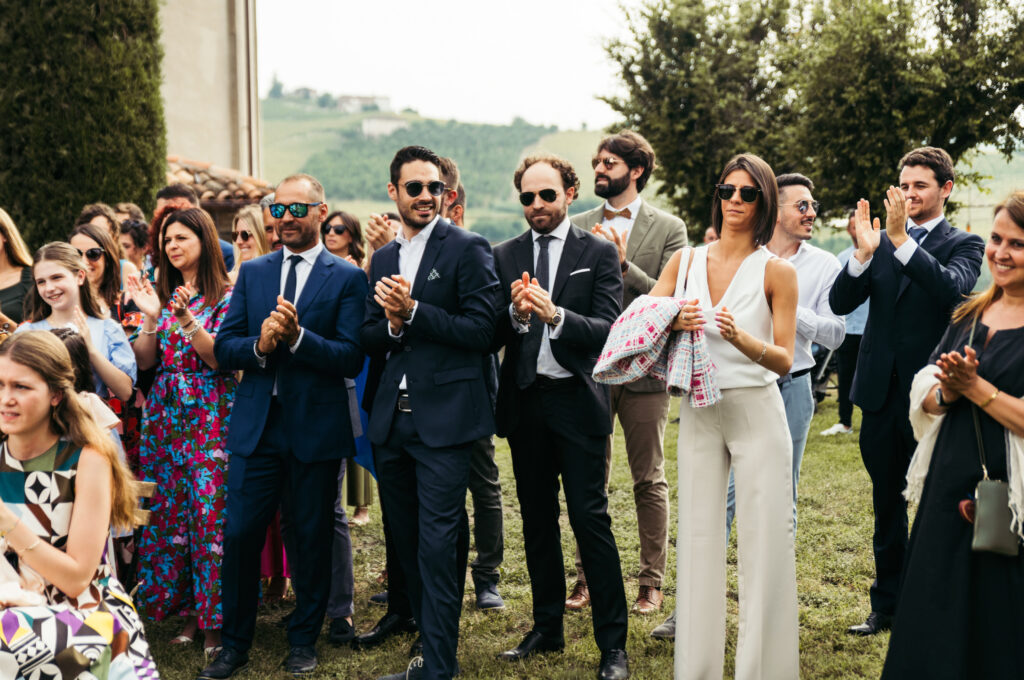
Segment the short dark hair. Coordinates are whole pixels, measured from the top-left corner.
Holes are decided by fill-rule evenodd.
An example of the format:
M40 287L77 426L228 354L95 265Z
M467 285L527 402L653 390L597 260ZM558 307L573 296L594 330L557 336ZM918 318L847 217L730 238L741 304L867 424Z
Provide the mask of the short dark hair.
M756 222L754 226L754 239L756 245L765 245L771 240L777 219L778 207L778 189L774 173L766 161L753 154L740 154L731 158L721 173L718 183L723 183L726 177L735 170L744 170L749 174L760 191L757 201ZM720 238L723 218L722 203L716 188L712 205L712 225Z
M112 207L104 203L99 202L84 206L77 219L75 224L87 223L98 216L102 216L107 219L113 229L117 229L119 222Z
M128 214L128 219L135 220L141 222L145 222L145 216L140 207L134 203L128 202L121 202L114 205L115 212Z
M156 194L156 199L160 199L185 198L192 206L199 207L200 203L199 198L193 188L183 183L173 183L162 188Z
M517 191L521 191L521 183L522 177L526 170L533 165L540 163L548 164L561 174L563 189L567 192L569 188L573 188L575 197L579 197L580 181L573 167L570 162L558 156L548 154L546 155L535 155L525 158L515 172L514 177L514 184Z
M466 204L466 192L463 184L460 180L457 187L457 195L455 200L450 207L460 206L465 210Z
M145 249L149 240L149 226L144 222L129 218L121 222L120 227L120 233L123 235L128 235L132 240L134 247L141 249Z
M93 373L88 349L84 338L76 328L64 326L49 329L65 346L69 354L74 375L74 388L76 392L95 392L95 385L93 381Z
M454 160L448 157L441 157L439 169L443 181L448 189L454 189L460 184L460 174L457 165Z
M776 177L776 183L779 191L786 187L793 186L803 186L813 193L815 184L809 178L799 173L786 173Z
M900 161L899 166L900 173L906 166L925 166L932 170L940 187L947 183L955 180L955 174L953 162L949 154L942 148L927 146L915 149L904 155Z
M597 152L605 150L623 159L629 169L642 166L643 172L636 181L637 191L641 191L645 186L652 173L657 168L655 153L649 142L642 135L630 130L625 130L604 138L599 144Z
M438 168L440 174L442 166L441 158L434 152L422 146L413 146L405 146L396 153L390 165L390 178L391 184L397 186L401 175L401 169L404 164L418 160L430 163L434 165Z

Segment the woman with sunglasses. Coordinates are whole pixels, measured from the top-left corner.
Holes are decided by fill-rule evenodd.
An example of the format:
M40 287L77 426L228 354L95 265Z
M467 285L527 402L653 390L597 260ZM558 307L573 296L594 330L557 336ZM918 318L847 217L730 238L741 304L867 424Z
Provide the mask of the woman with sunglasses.
M721 677L723 667L726 629L726 493L731 465L735 473L740 589L741 633L735 655L736 678L798 678L798 627L792 499L792 450L784 408L776 380L789 372L793 360L798 289L795 267L766 250L777 220L778 192L773 171L761 158L743 153L729 160L713 193L712 224L720 240L709 245L682 249L671 258L650 295L673 296L687 301L673 325L674 330L704 331L722 400L715 405L697 409L681 401L678 447L678 502L679 508L677 590L680 595L676 626L675 679Z
M237 212L233 219L231 235L235 251L234 266L228 274L230 281L234 286L242 263L270 253L270 249L263 223L262 211L258 205L250 205L242 208Z
M229 417L237 383L234 372L220 370L213 351L214 339L230 304L231 289L212 218L204 210L192 208L171 212L163 224L157 288L141 277L129 280L129 292L144 314L144 321L131 341L141 367L157 366L157 375L146 402L140 458L142 477L158 484L151 502L151 523L143 529L138 546L140 602L157 621L172 615L185 617L184 631L171 642L179 645L193 642L198 629L204 630L206 651L213 654L219 648L222 619L220 580L228 453L225 449Z
M24 318L24 302L33 285L31 256L14 222L7 212L0 208L0 267L0 340L6 337Z
M342 211L335 211L329 215L321 227L325 248L331 253L343 259L349 259L358 266L362 267L364 262L364 251L361 226L358 219L352 214Z

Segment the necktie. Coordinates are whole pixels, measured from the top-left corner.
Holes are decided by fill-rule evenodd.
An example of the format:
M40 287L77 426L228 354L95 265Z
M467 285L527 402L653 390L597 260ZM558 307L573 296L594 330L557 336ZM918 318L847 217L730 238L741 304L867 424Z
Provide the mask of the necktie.
M522 344L522 350L517 373L517 384L520 389L526 389L535 381L538 356L544 332L543 323L535 313L531 316L530 329ZM553 237L544 234L536 239L539 250L535 271L535 277L542 288L549 291L549 255L548 246Z
M908 235L915 240L916 243L920 245L927 235L928 231L924 228L919 226L913 226L908 229Z
M288 257L289 269L286 278L283 296L285 299L295 304L296 291L297 285L297 274L296 269L298 264L303 258L298 255L292 255Z
M603 212L603 216L604 220L610 220L616 217L622 217L626 219L631 219L631 210L627 207L620 210L616 211L605 208Z

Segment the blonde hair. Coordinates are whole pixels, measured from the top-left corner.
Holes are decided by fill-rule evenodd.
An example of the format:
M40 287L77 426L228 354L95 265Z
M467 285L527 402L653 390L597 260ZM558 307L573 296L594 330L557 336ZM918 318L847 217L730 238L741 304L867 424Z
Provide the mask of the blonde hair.
M33 262L30 253L13 220L5 210L0 207L0 234L4 239L4 250L8 260L11 264L16 266L31 267Z
M109 435L100 429L86 406L75 391L73 370L69 353L64 344L53 334L47 331L26 331L12 336L0 346L0 356L6 356L12 361L33 370L44 380L51 391L62 396L50 413L50 426L55 434L70 441L75 447L88 447L98 452L110 465L112 478L112 499L110 523L116 528L132 528L134 520L134 511L138 502L131 473L120 459Z
M267 239L263 221L262 208L255 204L243 207L235 214L232 224L232 231L237 230L239 224L248 229L256 243L257 257L265 255L271 251ZM234 250L234 262L232 273L236 275L241 265L240 253L232 237L232 246Z

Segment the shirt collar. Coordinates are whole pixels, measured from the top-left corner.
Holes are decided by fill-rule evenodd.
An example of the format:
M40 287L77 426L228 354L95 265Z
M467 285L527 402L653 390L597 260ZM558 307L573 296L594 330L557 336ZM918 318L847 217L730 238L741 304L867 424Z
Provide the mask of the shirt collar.
M631 217L630 216L630 221L635 221L638 215L642 202L642 198L638 195L632 202L624 207L629 209ZM623 209L617 209L611 206L611 204L606 200L603 207L606 210L617 212Z
M925 229L929 233L939 224L945 219L943 213L938 216L921 224L915 223L912 219L908 218L907 225L908 229L913 226L918 226Z
M305 251L297 253L291 250L286 245L282 248L284 255L284 261L286 261L293 255L298 255L306 262L311 265L315 262L320 253L324 248L322 241L318 240L316 244L311 248Z
M414 242L419 241L425 241L429 239L433 229L439 220L439 216L435 216L435 218L410 239L405 237L405 233L403 228L399 227L396 239L400 246L405 245L410 245Z
M531 229L534 244L540 236L547 235L565 242L570 229L571 223L567 216L555 229L547 234L541 234L536 231Z

